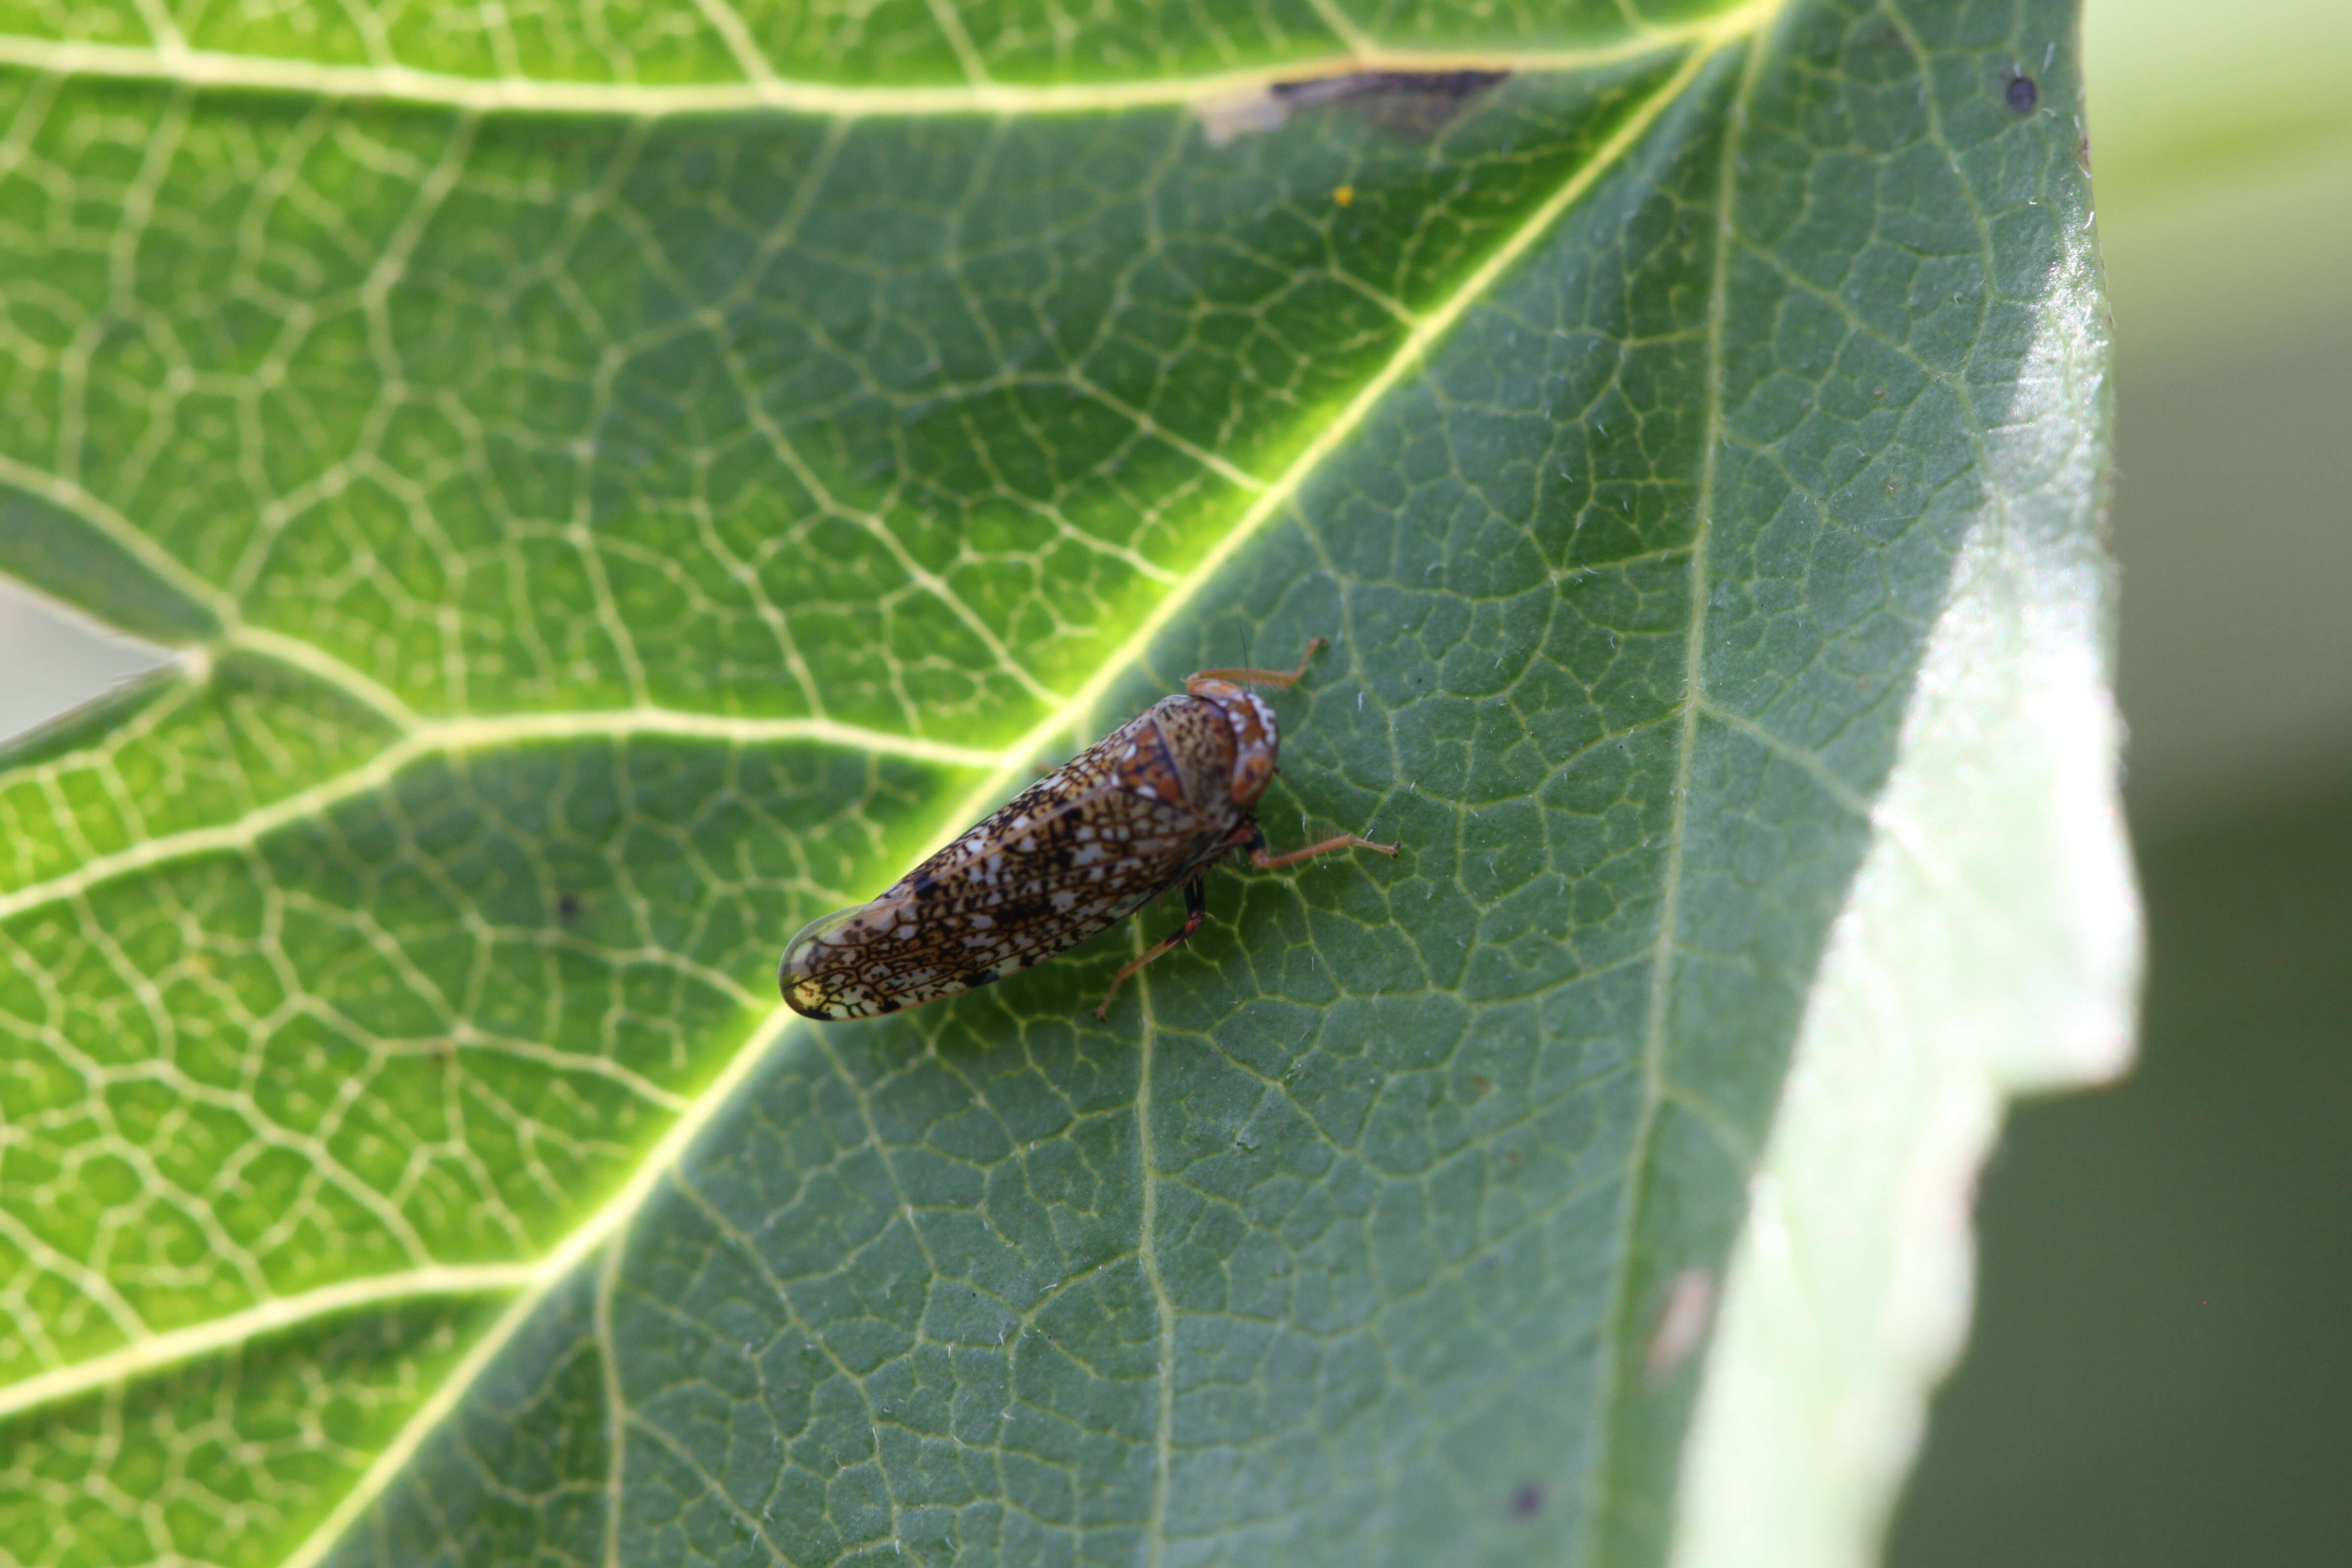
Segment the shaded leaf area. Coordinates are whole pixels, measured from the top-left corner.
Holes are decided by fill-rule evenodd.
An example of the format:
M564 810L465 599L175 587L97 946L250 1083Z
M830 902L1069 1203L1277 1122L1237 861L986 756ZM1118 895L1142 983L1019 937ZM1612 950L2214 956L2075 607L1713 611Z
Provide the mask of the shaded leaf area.
M2063 11L1820 6L1642 62L1511 78L1426 140L1334 103L1219 146L1186 114L540 119L18 78L21 171L1 185L5 570L194 655L175 674L13 751L0 768L0 1028L5 1028L0 1375L47 1394L6 1407L16 1476L0 1545L16 1562L1657 1562L1696 1363L1651 1348L1675 1281L1723 1266L1827 926L1862 851L1919 650L1962 534L2012 481L1985 455L2028 362L2040 292L2085 207L2062 80L2021 118L2004 84L2060 35ZM1091 1020L1133 931L937 1009L820 1031L772 1012L774 954L797 921L880 887L1047 747L1076 745L1204 665L1289 659L1314 635L1334 646L1293 693L1268 836L1368 831L1404 852L1214 881L1215 923ZM215 1414L111 1444L134 1402ZM218 1329L223 1341L150 1372L159 1340Z

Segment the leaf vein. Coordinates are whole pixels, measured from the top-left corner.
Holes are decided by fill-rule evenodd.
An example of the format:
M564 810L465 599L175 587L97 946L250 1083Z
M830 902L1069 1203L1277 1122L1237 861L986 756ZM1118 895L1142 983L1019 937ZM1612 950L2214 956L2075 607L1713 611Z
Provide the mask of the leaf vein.
M732 718L649 707L627 709L453 720L423 723L358 767L227 822L141 841L56 877L0 894L0 921L78 895L120 875L215 851L250 848L268 833L297 822L316 819L334 806L379 788L410 764L432 756L458 755L536 741L657 737L764 744L798 741L969 769L1000 765L1003 753L860 728L831 720Z
M567 111L644 117L761 110L850 118L1097 113L1153 107L1184 107L1266 89L1277 82L1367 71L1424 72L1487 69L1518 72L1588 70L1636 60L1690 44L1709 45L1748 30L1751 6L1591 47L1546 49L1458 51L1371 47L1307 58L1280 65L1125 82L1023 85L982 81L924 87L853 86L772 77L740 82L664 86L465 76L392 63L348 66L189 48L110 45L0 34L0 64L58 76L83 76L423 103L484 111Z
M275 1298L223 1317L163 1332L143 1331L119 1349L0 1387L0 1418L65 1400L200 1356L230 1349L275 1332L358 1308L424 1297L489 1293L520 1288L537 1277L538 1265L523 1264L428 1265L397 1273L346 1280L295 1295Z

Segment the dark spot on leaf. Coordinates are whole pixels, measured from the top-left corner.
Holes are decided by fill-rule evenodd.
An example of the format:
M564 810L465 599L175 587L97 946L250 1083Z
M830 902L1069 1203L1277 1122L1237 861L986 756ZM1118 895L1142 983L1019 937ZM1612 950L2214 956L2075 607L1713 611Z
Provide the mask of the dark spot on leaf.
M1432 72L1369 71L1273 84L1270 94L1288 112L1327 105L1342 107L1381 129L1423 140L1433 138L1480 96L1508 77L1505 71L1466 69Z
M2031 113L2038 104L2038 87L2031 77L2021 73L2011 77L2007 85L2005 96L2008 107L2014 112L2021 115Z
M1542 1488L1533 1483L1527 1483L1518 1488L1510 1498L1510 1510L1515 1518L1528 1518L1540 1511L1544 1501Z
M898 1010L901 1005L896 1000L885 998L877 1005L876 1012L880 1015L892 1014Z
M557 901L556 910L559 919L567 924L579 915L582 908L581 900L572 893L566 892L560 895Z

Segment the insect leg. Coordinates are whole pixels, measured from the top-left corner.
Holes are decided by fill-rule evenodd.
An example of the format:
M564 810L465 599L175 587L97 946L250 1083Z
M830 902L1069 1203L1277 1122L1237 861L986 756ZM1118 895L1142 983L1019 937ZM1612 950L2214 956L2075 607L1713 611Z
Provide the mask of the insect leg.
M1122 967L1116 975L1109 992L1096 1011L1097 1019L1106 1018L1108 1006L1126 980L1149 963L1181 944L1205 923L1207 913L1204 881L1196 877L1185 884L1186 920L1177 930Z
M1297 863L1319 855L1349 847L1369 848L1392 857L1399 852L1399 845L1381 845L1353 835L1341 835L1294 850L1278 855L1271 854L1261 837L1249 856L1252 865L1261 869L1273 868Z
M1185 684L1188 690L1198 696L1196 683L1205 680L1245 681L1284 688L1295 685L1303 676L1315 653L1326 645L1325 639L1318 636L1310 639L1297 667L1288 672L1253 668L1217 668L1198 671L1188 677Z

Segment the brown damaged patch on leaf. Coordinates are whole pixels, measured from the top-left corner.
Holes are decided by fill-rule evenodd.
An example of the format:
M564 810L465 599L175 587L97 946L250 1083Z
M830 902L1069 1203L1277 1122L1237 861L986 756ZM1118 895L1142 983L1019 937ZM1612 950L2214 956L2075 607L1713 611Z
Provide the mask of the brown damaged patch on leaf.
M1311 109L1336 107L1355 114L1375 127L1418 141L1433 140L1479 98L1512 74L1499 69L1459 69L1430 72L1364 71L1286 81L1201 104L1195 111L1212 145L1223 145L1244 135L1277 131L1295 114Z

